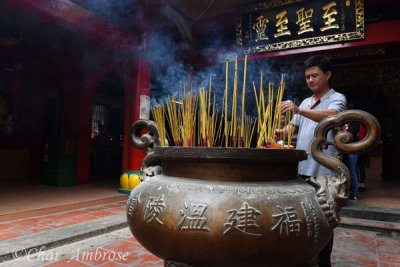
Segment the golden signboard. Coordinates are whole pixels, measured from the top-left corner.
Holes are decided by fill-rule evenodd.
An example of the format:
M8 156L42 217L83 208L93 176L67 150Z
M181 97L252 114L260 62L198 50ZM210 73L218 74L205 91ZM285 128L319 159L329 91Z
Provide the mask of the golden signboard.
M342 42L364 38L364 4L363 0L337 0L307 1L281 0L256 3L251 5L238 7L237 14L237 34L236 32L237 45L243 48L248 53L260 53L293 48Z

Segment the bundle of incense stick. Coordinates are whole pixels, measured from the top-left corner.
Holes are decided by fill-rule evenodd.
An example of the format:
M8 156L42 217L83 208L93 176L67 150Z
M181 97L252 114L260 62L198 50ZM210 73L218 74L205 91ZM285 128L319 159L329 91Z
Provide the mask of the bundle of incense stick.
M263 77L261 72L260 83L260 95L258 100L255 84L253 82L253 86L258 112L257 147L277 148L282 147L277 143L283 136L277 136L277 139L274 138L276 130L281 128L281 104L285 86L283 73L281 77L281 81L279 86L275 104L275 108L273 108L274 90L273 84L269 83L268 90L268 104L266 108L265 107L264 92L262 84Z
M193 94L192 87L190 93L186 94L185 90L181 98L182 108L181 110L182 120L180 127L183 146L189 147L194 146L195 142L196 117L197 104L198 100L197 94Z
M210 78L210 83L209 92L207 93L204 87L199 89L199 132L198 136L200 137L200 142L199 146L208 147L214 146L216 137L216 126L218 114L216 110L215 101L215 95L214 95L212 111L211 108L211 85L212 83Z
M163 104L160 100L160 104L158 106L155 101L154 103L153 101L153 107L152 112L154 119L154 120L157 125L157 127L159 134L160 141L162 146L166 146L166 139L167 133L166 135L165 118L165 109Z
M224 139L225 147L228 147L229 134L229 130L228 111L228 79L229 59L227 59L226 62L226 79L224 95L223 103L224 117Z
M223 139L223 129L222 125L225 120L224 118L224 114L223 110L225 109L222 109L221 118L219 119L220 121L218 125L218 129L215 136L213 144L213 146L216 146L218 144L215 142L221 142L219 143L222 147ZM218 117L218 112L216 117L217 119ZM216 118L216 122L217 124L217 120Z
M295 129L295 127L298 116L294 116L294 109L292 109L291 112L291 119L289 119L289 125L288 130L289 128L288 135L288 148L295 148L291 146L292 140L292 139Z
M246 83L247 67L247 56L245 56L244 63L243 85L242 92L242 111L241 122L238 126L237 107L237 102L238 80L238 57L235 58L235 71L233 89L232 99L231 106L231 122L228 121L228 77L229 61L227 58L226 65L226 79L224 95L223 104L224 129L224 133L225 147L229 147L244 146L244 139L249 138L249 134L245 133L246 129L248 130L250 129L245 128L246 123L245 102Z
M175 144L175 146L180 146L182 145L182 141L180 132L180 128L181 110L181 103L177 101L175 96L170 97L169 95L166 101L168 114L167 119L171 133L172 137L172 142L169 142ZM179 105L177 109L177 107L178 103Z
M281 104L284 90L285 84L284 86L283 80L284 78L282 73L281 80L278 90L278 93L275 106L275 111L273 125L273 133L275 133L277 129L280 129L281 121ZM276 143L275 140L272 140L271 145L276 147ZM278 134L277 139L277 140L281 140L279 139L281 138Z
M228 146L235 147L236 147L237 135L237 90L238 72L237 74L238 68L238 59L236 55L235 64L235 69L234 84L232 100L231 116L230 139L230 145Z
M249 116L246 116L244 120L244 124L242 121L243 129L243 147L249 148L251 145L252 138L256 124L256 122L253 123L253 119Z
M254 92L256 97L258 112L258 117L259 121L258 126L257 143L257 147L263 147L267 146L270 142L272 134L271 128L272 122L273 87L273 85L269 82L268 98L268 104L266 108L265 107L264 92L262 84L262 75L261 73L260 84L260 98L258 102L256 89L254 83L253 84L254 88Z
M267 109L265 116L267 117L266 121L267 125L267 134L265 139L265 143L266 147L271 147L269 146L273 143L273 139L274 133L272 129L273 122L272 117L273 119L273 106L274 92L274 88L273 84L269 83L268 90L268 97L269 95Z
M198 118L199 125L198 130L199 128L199 132L198 136L200 136L200 146L206 146L207 135L206 133L208 124L207 111L207 93L204 88L200 88L199 93L199 102L200 100L199 107L199 120Z
M297 115L294 119L294 109L292 108L286 113L285 118L285 123L283 129L287 129L283 132L282 144L284 148L292 148L291 144L295 126L297 117ZM286 138L287 136L287 145L285 145Z
M245 113L245 93L246 83L247 65L247 55L245 56L244 69L243 85L242 92L242 117L241 122L240 133L239 146L244 146L246 120Z

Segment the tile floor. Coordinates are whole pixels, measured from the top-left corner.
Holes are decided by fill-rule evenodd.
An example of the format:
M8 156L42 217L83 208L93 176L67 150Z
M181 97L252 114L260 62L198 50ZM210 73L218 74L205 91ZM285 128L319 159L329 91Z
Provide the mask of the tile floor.
M400 267L400 241L399 237L390 237L381 235L374 232L340 228L336 228L334 238L334 246L331 257L332 266L339 267L343 267L347 266L352 267L371 267L375 266L384 267Z
M366 186L366 192L359 192L357 201L351 202L354 204L379 207L394 208L400 209L400 177L396 180L380 181L382 180L373 180L367 181Z
M63 212L53 213L50 214L27 218L12 220L4 222L0 222L0 241L20 236L24 236L39 232L62 227L78 223L84 222L118 214L121 213L125 213L126 209L126 201L119 201L117 202L109 203L72 210Z
M128 195L118 193L118 186L107 184L89 184L69 187L59 187L43 185L7 186L0 186L0 222L23 218L38 216L56 212L71 210L89 206L113 202L127 199Z

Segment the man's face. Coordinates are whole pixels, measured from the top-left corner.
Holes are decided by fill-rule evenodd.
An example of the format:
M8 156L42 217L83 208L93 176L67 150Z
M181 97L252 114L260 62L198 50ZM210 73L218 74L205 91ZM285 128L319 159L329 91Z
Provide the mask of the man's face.
M327 71L325 74L318 66L314 66L314 67L307 68L305 71L305 76L308 87L315 93L317 93L326 89L329 89L329 86L328 81L331 75L331 71Z

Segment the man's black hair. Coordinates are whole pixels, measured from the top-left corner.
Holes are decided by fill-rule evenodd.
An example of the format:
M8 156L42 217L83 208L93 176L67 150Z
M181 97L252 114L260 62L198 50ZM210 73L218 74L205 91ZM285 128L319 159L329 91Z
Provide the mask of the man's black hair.
M329 58L325 56L321 55L316 55L309 57L304 63L304 69L306 69L317 66L318 67L325 73L331 70L331 64Z

